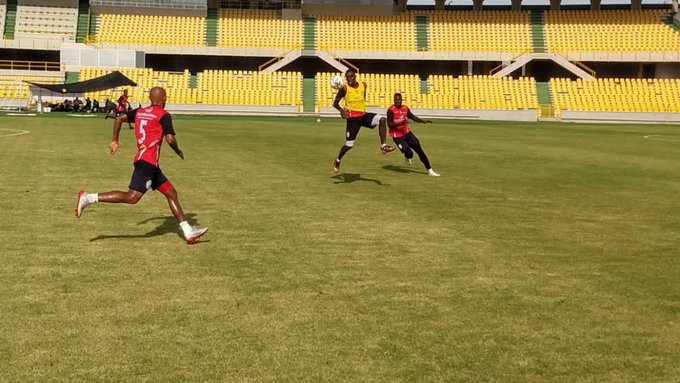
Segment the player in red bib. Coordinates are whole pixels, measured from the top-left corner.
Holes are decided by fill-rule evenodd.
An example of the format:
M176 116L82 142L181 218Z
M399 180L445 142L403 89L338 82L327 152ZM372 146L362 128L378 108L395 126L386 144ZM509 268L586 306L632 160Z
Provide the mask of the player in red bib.
M123 89L123 93L119 98L117 102L118 103L116 107L116 113L119 115L126 112L128 109L129 104L128 101L128 92L126 88L124 91Z
M408 164L411 164L414 150L417 154L427 170L429 176L433 176L437 177L441 175L433 171L428 158L424 152L417 137L411 132L408 123L408 119L421 123L430 123L433 121L421 119L413 114L407 106L402 104L402 96L399 92L394 95L394 104L387 110L387 122L389 129L389 134L393 139L397 146L404 155Z
M166 91L160 87L154 87L149 92L150 106L126 112L115 119L113 127L113 138L110 144L110 155L116 154L119 149L119 135L122 123L126 122L135 124L135 134L137 146L137 152L134 158L134 169L128 191L111 191L103 193L87 193L83 190L79 191L75 211L76 218L80 218L84 209L90 204L101 202L134 204L138 202L148 189L157 190L166 196L170 209L178 221L187 243L192 243L207 232L208 228L192 227L186 220L178 199L176 190L159 168L160 149L164 139L179 157L184 159L184 155L176 140L171 115L164 109L166 102Z

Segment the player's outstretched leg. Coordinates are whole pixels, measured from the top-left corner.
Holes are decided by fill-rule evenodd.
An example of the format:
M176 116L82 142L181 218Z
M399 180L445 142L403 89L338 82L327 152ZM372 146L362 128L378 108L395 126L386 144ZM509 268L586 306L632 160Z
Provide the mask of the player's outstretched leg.
M438 177L441 175L437 173L432 169L428 158L424 151L420 145L419 141L415 140L416 141L411 143L411 146L413 149L418 155L420 160L423 164L427 170L429 176Z
M168 180L157 189L166 196L170 209L177 220L182 231L187 244L191 244L208 232L208 227L203 227L191 226L186 220L182 209L178 199L177 192L173 185Z
M387 144L386 136L387 134L387 124L386 119L385 117L381 117L379 121L378 128L379 126L379 134L381 143L381 147L380 150L382 154L385 154L391 152L395 150L395 148Z
M333 167L333 171L336 175L339 171L340 167L340 162L343 157L348 151L352 149L354 142L353 140L348 140L345 145L342 146L339 152L338 157L334 160Z

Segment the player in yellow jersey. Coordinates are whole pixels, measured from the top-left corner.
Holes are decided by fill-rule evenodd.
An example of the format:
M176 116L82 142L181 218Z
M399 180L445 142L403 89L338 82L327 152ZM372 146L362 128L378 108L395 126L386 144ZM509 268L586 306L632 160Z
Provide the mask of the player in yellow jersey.
M381 144L380 152L384 154L394 151L394 147L387 145L386 140L387 125L386 118L377 114L366 112L366 92L367 86L365 82L357 83L356 76L356 72L350 69L345 72L346 83L339 89L334 101L333 105L340 113L342 118L346 120L346 140L333 164L333 170L336 175L339 171L341 158L353 147L357 135L361 127L367 127L372 129L378 125ZM340 107L340 100L345 98L345 107Z

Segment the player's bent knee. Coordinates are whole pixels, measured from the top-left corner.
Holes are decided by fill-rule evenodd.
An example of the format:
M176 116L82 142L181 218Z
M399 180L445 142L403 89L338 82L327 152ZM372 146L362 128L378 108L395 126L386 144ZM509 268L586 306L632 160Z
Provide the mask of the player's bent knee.
M377 126L377 125L386 123L386 119L385 117L380 115L381 114L376 114L372 120L371 122L371 126Z
M348 140L345 142L345 146L351 149L354 146L355 140Z
M143 194L137 191L129 191L127 197L127 201L125 201L129 204L135 204L140 200L143 195Z

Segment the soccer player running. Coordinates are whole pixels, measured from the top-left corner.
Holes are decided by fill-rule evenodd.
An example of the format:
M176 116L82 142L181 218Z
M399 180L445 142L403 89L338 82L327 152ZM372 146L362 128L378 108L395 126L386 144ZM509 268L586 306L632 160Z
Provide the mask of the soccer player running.
M114 108L105 118L106 119L110 118L115 118L125 113L129 110L128 94L128 90L124 89L120 97L118 98L117 103ZM133 129L132 125L129 122L129 129Z
M350 68L345 74L347 83L339 89L335 98L333 105L340 113L342 118L346 120L346 140L333 164L333 170L336 174L339 172L340 162L344 155L353 147L357 134L362 126L373 129L376 125L379 126L379 132L381 144L380 150L382 154L390 153L395 148L386 144L386 134L387 130L385 118L374 113L366 113L366 92L367 86L365 82L357 83L356 76L356 72ZM345 98L345 107L340 107L340 100Z
M88 193L81 189L78 195L75 210L75 218L80 218L84 209L89 205L98 202L134 204L138 202L149 188L160 191L167 199L170 209L177 220L187 243L191 244L208 231L207 227L192 227L186 220L178 198L176 189L165 176L159 167L160 150L163 138L179 157L184 159L184 155L176 140L171 115L164 109L166 102L166 91L160 87L154 87L149 92L150 106L126 112L115 119L113 126L113 139L109 146L111 156L119 151L119 136L121 125L125 122L134 123L137 146L137 152L134 158L134 169L128 191L111 191L103 193Z
M402 96L399 92L394 95L394 103L387 111L387 123L389 127L389 133L397 146L404 155L408 164L412 164L413 150L417 153L421 161L427 170L427 175L437 177L441 175L433 171L428 158L422 148L418 139L410 130L408 123L408 119L421 123L432 123L432 120L424 120L414 115L408 107L402 104Z

